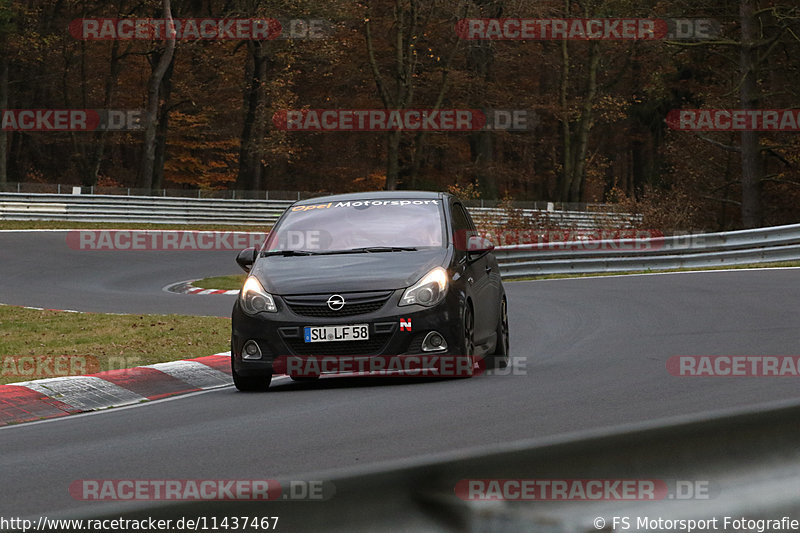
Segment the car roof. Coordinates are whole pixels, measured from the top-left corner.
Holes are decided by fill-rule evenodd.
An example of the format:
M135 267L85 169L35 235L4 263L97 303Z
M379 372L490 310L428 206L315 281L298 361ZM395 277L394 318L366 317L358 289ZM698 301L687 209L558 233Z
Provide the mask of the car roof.
M373 191L371 192L364 192L343 194L326 196L307 199L296 202L292 205L310 205L324 203L331 201L355 201L366 200L389 199L442 199L451 196L447 193L428 191Z

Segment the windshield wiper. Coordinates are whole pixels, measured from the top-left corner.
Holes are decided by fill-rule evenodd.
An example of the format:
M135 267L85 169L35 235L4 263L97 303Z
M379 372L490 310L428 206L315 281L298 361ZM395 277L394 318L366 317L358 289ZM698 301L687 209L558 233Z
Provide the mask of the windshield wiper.
M375 247L365 247L341 250L328 251L319 253L324 255L343 254L370 253L391 252L417 251L417 248L411 247L397 247L377 246Z
M262 257L277 256L282 256L286 257L291 256L326 255L348 254L367 253L394 252L417 251L417 248L411 247L399 247L377 246L375 247L364 247L349 249L325 251L293 250L275 250L263 252L259 255Z
M259 255L262 257L276 256L279 255L286 257L291 256L299 256L318 255L319 252L310 251L306 250L290 250L275 250L263 252Z
M413 247L393 247L380 246L376 247L367 247L358 249L368 252L392 252L413 251L417 251L417 248Z

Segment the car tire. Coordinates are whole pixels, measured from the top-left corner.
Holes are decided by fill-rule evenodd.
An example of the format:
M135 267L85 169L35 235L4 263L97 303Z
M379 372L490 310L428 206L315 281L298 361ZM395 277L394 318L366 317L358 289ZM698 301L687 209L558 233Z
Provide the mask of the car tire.
M474 375L474 314L471 305L467 304L464 313L464 318L462 326L463 342L463 353L462 358L466 359L466 365L468 369L463 375L457 377L470 378ZM461 368L458 364L456 368Z
M501 304L500 316L496 331L496 344L494 352L490 356L489 362L493 368L504 368L508 367L510 358L509 351L509 330L508 323L507 300L503 297Z
M240 391L248 392L259 391L266 391L269 387L273 373L267 373L254 376L243 376L239 375L234 366L232 356L232 376L235 387Z

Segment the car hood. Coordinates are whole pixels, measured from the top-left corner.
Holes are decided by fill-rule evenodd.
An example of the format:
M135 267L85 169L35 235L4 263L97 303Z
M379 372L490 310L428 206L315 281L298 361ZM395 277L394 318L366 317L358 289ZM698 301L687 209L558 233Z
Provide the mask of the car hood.
M310 256L274 256L259 258L252 271L267 292L278 295L308 294L334 292L352 292L397 289L408 287L417 281L435 266L444 266L448 251L445 247L414 251L366 253Z

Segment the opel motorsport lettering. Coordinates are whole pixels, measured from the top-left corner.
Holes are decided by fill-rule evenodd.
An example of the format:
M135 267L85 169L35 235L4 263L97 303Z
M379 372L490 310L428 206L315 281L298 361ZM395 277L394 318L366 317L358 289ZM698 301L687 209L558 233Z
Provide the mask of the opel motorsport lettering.
M402 371L421 367L438 371L440 376L473 376L477 362L504 368L509 360L507 302L492 242L477 235L474 224L462 203L448 194L404 191L349 194L295 202L280 218L260 249L248 248L240 253L236 262L249 273L232 312L232 375L239 390L266 390L274 374L285 373L296 379L316 379L323 373Z

